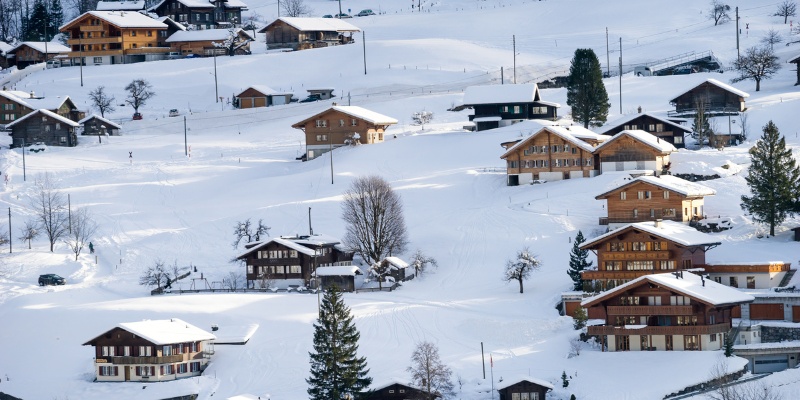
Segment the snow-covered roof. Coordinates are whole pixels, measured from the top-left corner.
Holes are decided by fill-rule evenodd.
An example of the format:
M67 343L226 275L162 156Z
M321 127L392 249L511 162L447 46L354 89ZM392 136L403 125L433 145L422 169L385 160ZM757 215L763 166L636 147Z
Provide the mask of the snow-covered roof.
M245 3L239 0L228 0L225 4L225 8L246 8L247 6Z
M673 97L671 101L673 101L684 94L706 83L708 83L735 94L743 98L749 97L749 94L734 87L712 78L706 80L688 90L682 92L676 96Z
M374 124L386 125L399 123L396 119L387 116L358 106L333 106L332 109L364 120Z
M0 53L5 53L12 49L14 47L5 42L1 41L0 42Z
M188 342L212 340L216 338L214 335L184 321L176 318L172 318L165 320L146 320L137 322L121 323L117 325L117 327L147 340L156 345L165 345ZM93 339L83 345L90 345Z
M471 86L467 87L464 93L463 104L467 106L482 104L511 103L529 103L538 100L538 88L536 84L504 84L496 85L485 85Z
M800 348L800 340L794 340L790 341L775 342L759 343L755 343L734 345L733 348L735 350L751 350L774 349L796 349Z
M301 31L323 31L346 32L360 32L359 28L349 23L337 18L317 18L295 17L280 17L259 31L261 33L265 32L272 25L279 21L281 21Z
M491 116L487 117L478 117L473 119L472 122L494 122L501 121L503 117L497 116Z
M607 121L602 127L598 128L598 133L603 134L611 130L627 123L639 117L646 116L662 122L686 132L691 132L691 130L667 119L648 113L638 113L632 114L622 115Z
M6 128L10 128L17 124L30 118L38 114L42 114L54 119L60 123L64 123L70 126L78 128L79 124L73 121L63 117L50 111L46 109L37 109L37 110L26 115L18 119L11 123L6 125Z
M409 264L403 260L397 257L392 256L384 257L384 261L386 261L393 266L400 269L408 268Z
M141 13L137 12L115 11L89 11L81 15L62 25L59 29L62 30L79 21L88 15L101 19L119 28L143 28L164 29L168 28L166 24Z
M556 135L578 147L590 153L595 152L595 147L572 134L572 130L575 126L568 127L558 126L545 126L535 133L520 141L506 151L500 158L505 158L518 150L518 149L526 146L528 142L543 132L549 132ZM584 128L580 127L580 129L576 129L576 133L583 136L587 135ZM603 140L602 136L589 131L593 135L592 138L597 137L597 140Z
M631 229L643 231L655 236L666 239L684 246L712 245L721 243L718 239L711 235L698 231L692 227L678 222L667 220L659 222L641 222L628 224L599 236L588 241L581 245L581 249L588 249L610 237L618 235L624 231Z
M790 58L788 61L789 63L793 63L800 62L800 54L799 54L794 57Z
M91 115L86 117L77 122L79 123L77 124L83 124L88 121L92 119L96 119L112 127L116 128L121 129L121 126L107 119L102 117L95 114Z
M340 239L329 235L321 234L310 235L289 237L281 237L287 239L299 244L312 246L319 247L326 246L335 245L340 243Z
M596 152L599 152L604 147L623 137L627 136L639 141L663 153L669 154L678 150L670 143L655 136L654 135L642 130L624 130L611 137L612 138L608 140L601 144L596 148Z
M167 43L184 42L209 41L222 41L228 39L230 34L228 29L206 29L202 30L191 30L179 31L169 36L166 40ZM249 34L241 29L237 29L235 34L238 35L243 34L252 41L253 39Z
M513 376L509 378L503 378L503 382L497 382L494 386L496 390L502 390L511 386L525 381L541 386L545 387L552 390L554 387L551 383L547 381L542 379L534 378L527 376L519 375L521 376Z
M122 0L120 1L100 1L97 3L96 10L99 11L115 11L119 10L130 11L134 11L143 10L145 7L145 0Z
M336 245L340 243L338 239L331 236L319 234L308 236L303 236L270 238L269 240L249 244L246 250L236 256L237 259L245 256L264 247L268 244L274 242L309 256L315 256L316 250L307 246L321 247L324 246Z
M268 95L275 94L278 92L273 89L272 88L265 85L252 85L247 88L238 94L237 93L237 97L239 96L246 91L252 89L257 91L261 93L261 94Z
M261 400L261 397L259 396L254 395L250 394L240 394L242 395L237 395L230 397L226 398L226 400Z
M622 184L597 196L596 199L600 199L608 194L624 187L632 185L639 182L645 182L689 197L700 196L711 196L716 194L715 190L706 186L669 175L661 175L660 177L652 176L640 176L632 180L626 181Z
M317 270L310 275L314 276L349 276L360 275L362 274L358 266L330 266L328 267L319 267L315 269Z
M41 53L53 54L69 52L70 48L59 43L55 42L47 42L46 46L44 42L25 41L27 42L21 42L12 48L7 52L14 52L15 50L24 46L27 46Z
M666 273L645 275L582 301L581 305L586 307L615 294L636 286L645 281L683 294L713 306L731 305L751 302L755 300L753 296L709 279L702 279L699 275L689 272L682 272L678 277L673 273Z

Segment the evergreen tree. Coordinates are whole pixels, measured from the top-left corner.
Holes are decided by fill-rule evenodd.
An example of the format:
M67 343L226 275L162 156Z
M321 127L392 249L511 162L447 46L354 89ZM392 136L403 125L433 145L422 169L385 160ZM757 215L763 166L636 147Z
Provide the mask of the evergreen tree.
M692 130L695 134L699 148L703 146L704 142L710 138L713 132L710 126L709 117L708 113L705 110L705 103L701 100L696 103L696 107L697 111L693 120Z
M345 304L337 286L327 289L321 302L319 318L314 325L314 340L313 345L314 351L309 353L311 366L311 375L306 381L309 386L307 391L311 400L322 400L343 399L349 395L359 397L371 383L372 379L367 376L368 372L366 358L357 356L358 342L360 335L354 324L350 309Z
M569 268L567 272L573 282L573 290L579 291L583 289L583 283L581 279L581 272L591 267L593 262L586 261L589 255L589 251L580 249L580 247L586 240L580 230L574 240L572 251L571 249L570 255Z
M48 15L48 31L46 40L50 40L54 36L59 33L59 28L64 22L64 11L61 4L61 0L52 0L49 6Z
M25 41L33 41L37 42L45 40L46 36L51 36L55 33L49 31L48 24L48 12L44 0L36 0L33 5L33 9L28 19Z
M561 378L562 380L562 386L563 388L567 388L569 385L569 381L567 375L565 371L563 371L562 374Z
M585 327L588 320L588 316L585 309L581 307L577 307L573 313L573 320L574 318L573 325L575 330L580 330Z
M750 189L752 196L741 196L741 208L753 216L755 222L770 224L770 236L775 236L775 225L780 225L788 216L794 214L797 210L797 201L800 190L800 171L790 149L786 148L785 138L781 135L777 126L770 120L764 127L762 136L750 151L751 162L745 179Z
M732 335L726 335L725 339L724 348L724 356L729 357L733 356L733 340L731 336Z
M598 58L592 49L577 49L572 60L567 85L567 103L572 109L573 119L582 123L587 129L591 123L594 126L600 126L606 121L610 105L607 92L602 80L602 73Z

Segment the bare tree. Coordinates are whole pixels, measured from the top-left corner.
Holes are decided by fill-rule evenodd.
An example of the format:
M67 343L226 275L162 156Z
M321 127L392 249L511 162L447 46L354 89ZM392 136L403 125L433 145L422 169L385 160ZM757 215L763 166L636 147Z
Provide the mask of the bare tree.
M243 29L252 31L252 37L256 40L257 31L260 22L264 17L255 11L251 11L244 19L243 24Z
M232 26L227 29L228 33L227 37L221 42L213 42L213 45L218 48L223 48L229 56L234 56L238 48L251 41L252 41L248 34L240 28Z
M258 277L259 287L262 289L268 289L272 288L275 282L275 280L272 274L268 272L263 272L265 273L261 273Z
M412 120L415 125L420 125L422 130L424 130L424 125L432 121L434 116L433 112L422 110L424 111L419 111L412 114Z
M384 259L384 260L374 263L370 266L369 274L375 277L379 284L379 289L383 290L382 289L382 283L385 281L386 277L390 276L393 269L394 268L391 263L390 263Z
M360 255L367 263L372 264L377 262L385 256L403 252L408 242L401 198L393 190L389 182L378 176L358 177L344 193L342 205L343 218L347 225L343 242L345 246L355 253Z
M96 10L97 4L100 0L66 0L65 2L68 8L72 10L76 15L80 15L88 11Z
M739 114L740 130L740 135L742 139L742 142L746 140L749 134L749 122L748 124L749 114L746 112L740 112Z
M715 26L730 21L730 17L729 13L731 9L729 5L725 4L718 0L712 0L710 4L711 8L709 18L715 21Z
M0 246L2 246L9 243L10 241L10 237L8 232L4 231L3 231L1 232L0 233Z
M241 241L246 238L248 243L255 241L260 241L262 236L268 236L268 233L271 228L268 226L264 225L263 220L259 218L258 224L254 230L250 218L243 221L237 221L234 227L234 235L235 239L233 243L233 248L236 249Z
M97 229L97 225L91 217L88 211L84 208L78 210L72 214L71 221L71 226L67 235L65 241L75 255L76 262L84 246L88 243L90 238L93 236Z
M106 112L111 112L115 111L115 98L113 95L109 95L105 90L105 87L101 85L89 92L89 98L95 108L100 112L102 117L104 117Z
M146 80L141 77L130 82L124 89L129 92L125 102L133 107L137 114L140 107L146 104L147 101L155 95L155 93L152 89L152 85Z
M788 23L788 17L792 17L796 16L797 6L795 2L791 0L785 0L779 4L774 16L780 16L784 17L784 24Z
M438 267L438 262L432 257L426 255L418 248L413 255L411 259L410 264L414 269L415 277L421 275L431 267L436 268Z
M575 356L579 356L581 351L583 347L583 341L582 341L578 338L574 338L570 340L570 350L571 354Z
M31 244L32 240L39 236L40 232L38 229L38 224L33 220L26 220L24 226L20 230L20 235L17 240L27 241L29 245L29 249L31 249Z
M731 371L728 371L728 364L725 358L720 358L712 367L710 374L710 379L709 384L714 389L705 395L711 400L781 400L782 397L777 393L773 391L771 387L766 385L762 382L751 381L743 383L737 383L731 375Z
M230 290L234 292L240 288L244 287L244 277L240 272L236 271L231 271L227 276L223 278L222 283L223 287Z
M519 282L520 293L523 293L523 281L529 278L531 272L540 268L541 266L541 261L537 259L535 255L531 254L528 248L526 247L517 252L516 258L513 260L508 260L505 269L503 280L509 282L515 280Z
M283 12L285 17L299 17L308 15L312 13L312 9L305 4L304 0L283 0L281 3L281 8Z
M38 226L46 235L50 244L50 251L53 252L55 243L62 238L69 228L68 223L68 214L67 203L64 196L56 184L49 177L47 173L35 179L35 196L32 200L31 205L35 210Z
M762 80L770 79L781 67L772 49L764 47L760 48L756 47L751 47L746 50L745 54L738 59L734 61L734 68L739 72L739 76L731 80L732 83L748 80L754 80L756 83L756 91L760 91L760 84Z
M779 32L774 29L770 28L766 35L759 40L766 46L770 46L770 50L774 50L774 44L780 43L784 40L782 36Z
M425 400L432 400L440 396L446 398L453 394L454 385L451 381L452 374L452 370L441 361L439 354L438 347L430 342L424 341L417 344L411 358L411 366L406 369L412 376L412 385L420 389L425 395Z
M145 286L156 286L159 290L169 282L169 275L165 267L164 262L159 259L155 261L153 265L149 266L142 274L139 278L139 284Z

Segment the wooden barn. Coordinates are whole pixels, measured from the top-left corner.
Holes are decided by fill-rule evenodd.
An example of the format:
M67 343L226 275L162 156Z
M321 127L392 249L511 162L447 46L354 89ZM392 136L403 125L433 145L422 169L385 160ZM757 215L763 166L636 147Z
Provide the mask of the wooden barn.
M554 389L554 385L544 380L525 376L523 377L515 377L509 378L495 384L495 388L498 391L500 400L546 400L546 394L550 391Z
M421 390L400 382L399 380L373 385L370 391L363 400L433 400L441 398L441 395L435 394L429 398L426 393Z
M684 136L692 132L692 130L670 120L647 113L639 113L637 114L625 115L610 121L609 121L596 131L605 135L612 136L625 130L642 130L670 143L677 148L685 148Z
M371 144L383 142L385 132L388 127L398 123L396 119L356 106L338 106L334 103L332 107L292 125L293 128L304 130L306 145L306 160L311 160L335 148L352 144Z
M317 267L312 276L315 280L314 286L323 290L335 285L343 292L355 292L355 275L363 275L359 267L352 265L348 266L331 266Z
M116 136L120 134L121 126L108 119L102 117L95 114L78 121L78 124L82 125L82 135L109 136Z
M667 113L671 116L690 116L697 113L699 104L708 113L717 115L738 114L746 109L745 99L750 96L749 94L734 87L714 79L708 79L669 101L676 109Z
M266 34L268 49L284 49L299 50L348 44L353 42L353 34L361 30L349 23L337 18L280 17L259 31Z
M254 85L249 87L235 96L235 103L237 107L243 109L250 108L267 107L277 105L290 104L293 94L284 92L279 92L267 86L261 85Z
M16 65L18 69L23 69L28 66L33 64L40 63L54 59L57 55L66 54L71 50L67 47L57 42L22 42L13 47L5 52L10 65Z
M670 167L670 154L678 150L672 144L649 133L641 130L623 130L598 146L593 152L598 156L600 172L639 170L648 170L660 174Z
M174 50L184 56L190 54L194 54L202 56L237 55L245 55L250 54L250 42L255 40L250 34L240 28L236 28L233 32L227 29L215 29L193 30L178 31L174 33L166 39L166 43ZM233 39L232 48L224 44L225 42Z
M11 147L18 147L25 146L37 143L42 143L48 146L58 146L73 147L77 145L77 139L76 130L80 125L77 123L45 109L40 109L21 118L7 125L6 128L11 131L12 141Z

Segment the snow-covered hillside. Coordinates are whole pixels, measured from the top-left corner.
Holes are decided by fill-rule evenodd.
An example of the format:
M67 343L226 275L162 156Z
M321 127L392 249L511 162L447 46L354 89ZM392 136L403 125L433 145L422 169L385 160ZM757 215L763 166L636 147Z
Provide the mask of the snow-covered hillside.
M213 282L238 267L228 262L237 252L231 246L235 221L264 218L273 236L306 233L308 207L312 209L314 231L341 237L343 230L339 200L353 178L368 171L386 178L403 198L412 251L418 248L439 260L439 268L391 293L345 294L361 333L360 354L366 356L375 382L409 378L405 370L416 341L436 342L443 358L464 381L458 399L491 399L489 379L528 374L555 383L555 399L655 399L706 379L720 355L714 352L604 353L588 348L570 359L570 339L577 337L570 318L559 317L554 307L570 284L566 271L571 238L580 230L593 237L605 212L595 197L619 178L609 173L595 178L507 188L500 143L532 132L519 126L477 133L462 131L470 111L445 111L461 102L465 86L500 81L501 66L507 83L513 77L512 35L516 41L517 82L537 81L566 72L575 48L594 48L606 69L606 26L609 30L612 68L618 64L620 36L625 66L688 52L711 50L729 66L737 51L733 23L716 26L707 19L707 2L684 0L652 2L569 0L531 1L438 0L416 13L391 1L349 0L341 4L355 13L366 7L385 14L350 20L366 32L366 76L360 35L354 45L289 53L265 53L263 42L253 45L256 55L217 58L219 93L226 98L254 83L295 92L299 98L311 87L336 87L336 102L362 106L400 120L381 144L338 149L333 154L333 185L328 155L305 163L294 159L304 151L303 135L290 125L330 106L330 101L234 111L227 102L215 103L214 61L203 58L84 68L82 88L77 67L36 72L16 84L16 89L48 96L68 95L88 111L88 92L102 84L122 103L126 83L144 76L158 93L142 110L144 121L130 121L131 107L118 107L110 118L124 120L122 136L104 139L102 144L83 136L77 148L54 148L25 156L25 172L19 150L0 149L0 171L10 179L0 194L3 207L11 210L13 253L0 253L0 332L0 391L26 399L156 399L197 392L203 400L249 392L282 400L305 398L317 296L300 294L222 294L149 296L149 289L137 284L140 273L157 260L195 266ZM707 254L710 261L794 260L800 247L787 230L800 222L794 218L780 227L776 237L755 239L759 230L739 208L739 197L748 191L742 175L749 162L747 151L765 123L773 119L797 154L800 100L792 64L785 67L756 93L752 81L734 85L748 93L750 143L722 150L681 150L672 160L676 172L719 173L723 178L706 182L718 194L705 200L707 214L733 218L735 229L715 234L723 244ZM200 327L260 325L246 346L219 346L204 376L160 384L92 383L93 351L80 345L120 322L177 317ZM51 254L45 240L34 241L32 250L15 237L32 212L33 181L47 172L70 195L72 208L87 208L101 225L93 241L98 256L82 254L78 261L63 243ZM670 98L710 77L729 82L733 72L664 77L622 76L622 112L667 112ZM742 49L755 45L770 27L789 32L769 0L739 3L742 20L751 28L741 36ZM526 245L544 262L519 295L517 286L500 281L505 261ZM67 286L39 288L35 280L41 273L58 273L68 279ZM411 113L424 109L435 112L434 122L423 131L411 124ZM620 113L620 81L615 77L606 81L614 115ZM563 104L559 115L569 114L564 89L544 89L543 99ZM338 1L308 0L317 15L337 13ZM262 0L247 3L269 20L277 4ZM494 367L483 380L480 345L493 357ZM800 52L800 44L775 47L782 62ZM184 120L166 116L173 107L185 115L190 158L184 155ZM567 389L561 389L562 370L574 378ZM608 379L626 374L625 382Z

